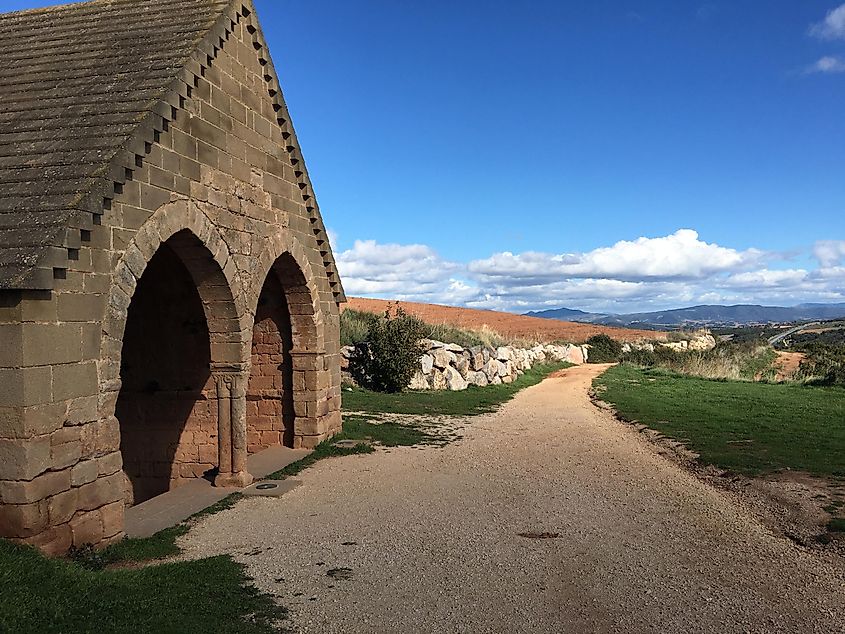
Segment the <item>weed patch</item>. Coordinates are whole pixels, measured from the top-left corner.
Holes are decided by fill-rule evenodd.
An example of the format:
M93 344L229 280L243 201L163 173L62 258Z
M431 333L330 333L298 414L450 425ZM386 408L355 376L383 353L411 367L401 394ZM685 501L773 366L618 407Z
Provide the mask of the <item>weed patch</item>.
M830 532L840 532L845 533L845 518L834 518L828 523L827 528Z

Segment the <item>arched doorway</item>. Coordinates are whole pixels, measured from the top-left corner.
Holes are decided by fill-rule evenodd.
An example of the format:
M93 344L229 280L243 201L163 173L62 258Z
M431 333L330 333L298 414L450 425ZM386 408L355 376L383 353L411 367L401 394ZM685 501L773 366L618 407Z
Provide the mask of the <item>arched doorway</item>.
M202 477L218 465L218 413L216 384L211 375L212 344L221 319L209 319L215 312L215 302L208 299L220 295L222 275L211 254L191 232L181 231L162 244L149 262L137 285L128 310L121 355L121 387L115 411L120 427L127 504L136 504L167 491L187 479ZM217 327L209 328L209 320Z
M257 302L252 344L251 368L247 391L247 444L250 454L278 444L289 447L296 447L297 417L306 418L304 408L307 388L304 371L296 366L296 356L308 350L316 350L316 331L312 298L303 273L296 261L288 252L275 261L267 275ZM297 402L303 411L297 413Z

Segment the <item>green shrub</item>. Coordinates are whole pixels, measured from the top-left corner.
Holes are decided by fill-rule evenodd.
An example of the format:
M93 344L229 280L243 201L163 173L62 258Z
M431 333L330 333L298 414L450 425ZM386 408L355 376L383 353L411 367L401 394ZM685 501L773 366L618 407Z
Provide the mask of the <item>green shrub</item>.
M824 385L830 385L845 386L845 345L831 345L823 343L808 344L804 349L807 355L799 367L798 376L807 382Z
M340 331L341 345L346 346L350 346L365 342L370 319L375 315L375 314L347 308L340 314Z
M399 392L407 387L418 366L420 357L424 351L421 341L427 334L428 328L421 320L406 314L400 307L392 316L389 310L382 315L368 315L365 342L358 343L350 360L350 370L358 384L374 391L394 393Z
M590 347L587 360L591 363L614 363L620 360L622 353L622 344L603 333L590 337L586 342Z
M631 349L630 351L622 354L621 357L621 361L623 362L642 367L652 367L658 364L658 356L655 352L645 349Z

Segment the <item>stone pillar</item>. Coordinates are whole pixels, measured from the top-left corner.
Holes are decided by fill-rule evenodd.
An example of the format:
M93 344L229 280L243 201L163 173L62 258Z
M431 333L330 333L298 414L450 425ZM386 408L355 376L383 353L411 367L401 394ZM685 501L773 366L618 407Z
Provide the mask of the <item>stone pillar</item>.
M325 366L325 350L299 350L291 352L294 375L293 385L294 389L295 431L294 448L312 448L341 430L341 422L338 399L335 403L336 411L332 411L330 397L331 372Z
M253 478L248 472L246 460L247 456L246 438L247 434L246 419L246 388L247 380L242 370L233 368L213 368L217 389L218 411L218 461L219 471L214 483L217 487L245 487L253 482Z

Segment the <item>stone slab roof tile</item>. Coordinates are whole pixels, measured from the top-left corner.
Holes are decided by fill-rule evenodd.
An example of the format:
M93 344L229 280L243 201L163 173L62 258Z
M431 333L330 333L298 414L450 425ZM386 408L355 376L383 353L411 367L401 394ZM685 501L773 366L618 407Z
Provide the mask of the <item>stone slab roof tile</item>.
M36 269L53 266L54 247L61 246L70 223L78 222L84 196L105 186L103 175L109 173L109 162L119 153L142 122L153 113L202 40L231 4L229 0L95 0L0 15L0 48L3 52L3 63L0 67L0 289L42 288L46 276Z
M0 50L4 51L0 74L0 289L51 289L54 269L67 265L67 249L79 247L81 229L92 230L95 216L103 211L104 199L114 195L115 181L122 184L126 168L132 169L138 155L145 155L156 131L162 131L189 94L188 85L216 55L234 19L253 15L250 0L91 0L79 3L0 15ZM284 139L335 301L346 301L321 216L260 25L251 16L248 31L265 72L264 78ZM262 106L250 92L242 97L257 108Z

